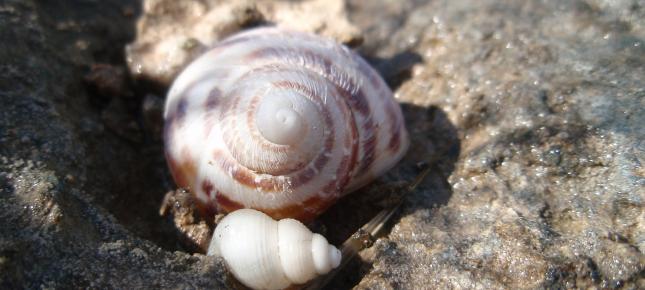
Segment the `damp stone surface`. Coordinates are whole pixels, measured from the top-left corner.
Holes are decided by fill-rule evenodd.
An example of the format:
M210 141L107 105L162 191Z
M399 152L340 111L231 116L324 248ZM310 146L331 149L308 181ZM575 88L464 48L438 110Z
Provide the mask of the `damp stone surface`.
M401 193L395 186L415 178L418 162L430 161L433 170L416 191L406 196L402 209L387 226L387 232L334 280L328 289L512 288L517 289L573 288L645 289L645 211L645 125L645 9L640 1L573 0L569 1L365 1L339 1L337 34L363 39L358 51L386 78L401 105L412 138L410 151L399 165L367 187L339 201L311 225L336 246L389 203L387 198ZM221 260L197 253L185 245L172 217L158 215L165 192L176 189L166 168L156 122L165 93L162 81L131 73L125 46L154 37L137 34L137 21L148 11L158 17L177 12L163 9L163 1L68 1L57 3L9 0L0 4L0 147L0 288L145 288L226 289L235 285ZM294 12L292 4L276 4L272 11L243 9L226 27L209 27L215 31L236 30ZM197 1L214 9L222 8L214 1ZM299 1L298 5L323 3L319 1ZM324 10L318 6L308 6L308 11ZM198 21L181 15L188 24Z

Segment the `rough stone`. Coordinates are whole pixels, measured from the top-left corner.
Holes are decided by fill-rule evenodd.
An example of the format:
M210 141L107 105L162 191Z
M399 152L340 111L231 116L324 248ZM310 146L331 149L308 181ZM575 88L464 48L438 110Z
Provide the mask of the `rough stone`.
M318 33L345 43L360 43L360 34L358 28L350 24L347 18L344 1L340 0L278 1L257 1L253 0L233 1L208 0L190 1L156 0L145 0L143 4L143 13L137 25L137 39L127 47L128 64L135 77L168 86L183 67L206 50L217 41L244 28L260 24L268 24L298 30Z
M365 9L357 1L350 14L360 27L368 26L364 51L385 58L402 51L414 51L422 57L423 63L414 66L410 77L395 93L403 103L442 111L457 130L460 151L452 172L446 170L448 185L430 184L410 197L401 218L388 236L377 241L375 248L363 254L369 268L357 289L386 288L421 289L430 285L434 288L569 288L582 287L640 289L644 288L645 178L643 173L645 122L643 115L645 90L644 7L633 1L436 1L426 3L401 2L390 9ZM424 200L435 194L450 196L445 206L433 207ZM419 133L428 132L413 119L408 125ZM441 135L434 135L429 144L440 142ZM436 148L422 141L417 147ZM383 10L380 18L372 13ZM371 2L373 7L386 4Z
M160 244L172 249L172 243L155 243L143 238L147 235L142 231L133 234L137 221L129 222L128 215L144 219L149 211L159 220L155 207L146 208L146 204L159 206L160 198L124 206L130 194L146 198L144 185L134 186L130 180L145 172L139 164L142 146L125 141L104 127L99 108L92 100L82 79L96 62L112 62L124 69L122 48L133 35L133 19L124 14L122 10L135 9L137 3L130 1L92 2L72 1L46 3L38 1L4 1L0 6L0 91L1 106L0 119L0 289L140 288L224 288L227 280L222 261L209 257L162 249ZM164 222L155 222L155 226L162 229ZM166 228L170 232L173 225L169 222ZM151 192L164 189L158 185ZM151 228L148 233L163 230Z
M387 175L336 204L311 226L337 245L389 203L390 196L402 193L397 186L415 177L419 161L431 162L433 170L417 190L407 195L402 208L382 236L334 279L328 289L527 288L606 288L645 289L645 245L645 142L645 7L637 1L574 0L570 1L384 1L350 1L335 1L329 11L345 12L351 21L335 28L340 35L356 35L353 27L360 27L365 43L358 49L386 76L402 105L413 140L408 156ZM3 109L0 113L0 288L146 288L221 289L238 286L227 274L222 260L190 253L171 217L158 216L164 193L175 189L167 170L154 120L159 120L160 93L138 82L123 81L120 71L127 66L124 46L135 41L154 40L134 24L144 10L150 26L194 37L185 27L167 28L172 14L199 28L201 24L184 10L148 10L160 1L99 1L11 1L0 3L0 94ZM323 1L275 2L273 12L260 4L224 20L239 30L247 20L277 21L279 15L293 15L297 6ZM329 35L324 22L312 30ZM185 8L211 1L175 4ZM318 17L346 21L320 13ZM323 6L310 6L322 12Z

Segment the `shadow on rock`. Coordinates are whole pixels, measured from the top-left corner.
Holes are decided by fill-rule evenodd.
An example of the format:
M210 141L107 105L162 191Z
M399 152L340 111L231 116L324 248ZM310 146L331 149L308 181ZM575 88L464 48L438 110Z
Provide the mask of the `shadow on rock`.
M405 193L403 206L386 226L387 233L401 216L419 209L426 209L447 204L452 194L451 188L447 181L454 168L454 164L460 154L460 142L455 128L441 109L433 106L427 108L409 104L402 104L407 127L410 134L411 145L407 154L399 164L384 176L362 189L343 198L325 213L319 220L320 225L313 225L334 244L339 245L353 233L376 215L382 209L392 205L393 201ZM357 257L333 281L329 289L344 289L357 285L361 278L371 266ZM420 163L428 163L431 169L430 173L422 182L416 190L406 193L405 186L421 173Z
M416 64L422 63L423 61L422 57L418 53L411 51L403 51L389 58L383 58L363 56L380 74L386 81L391 89L394 91L406 80L411 78L411 68Z
M420 209L426 209L446 204L452 195L452 190L446 179L452 172L460 152L460 143L456 128L449 120L445 112L434 106L426 107L410 104L401 104L407 128L410 135L410 147L405 157L388 173L365 187L341 199L319 218L319 224L312 225L335 245L341 244L358 229L379 213L382 209L390 207L403 195L403 206L399 211L386 225L386 233L390 232L392 226L405 214ZM393 91L411 76L411 70L414 65L423 62L422 56L414 52L404 51L388 59L365 57L381 74ZM371 265L356 257L333 281L327 289L348 289L358 284ZM405 187L420 174L424 163L430 166L430 172L413 192L406 192Z

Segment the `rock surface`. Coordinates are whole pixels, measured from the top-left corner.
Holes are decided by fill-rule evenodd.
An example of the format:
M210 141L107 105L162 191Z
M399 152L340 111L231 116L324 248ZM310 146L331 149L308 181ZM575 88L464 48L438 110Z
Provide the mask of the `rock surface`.
M416 162L433 160L433 172L416 192L410 194L388 233L330 284L329 289L520 288L645 288L645 171L642 166L645 161L645 7L637 1L574 0L570 1L366 1L350 0L346 8L352 24L363 30L361 51L388 78L402 104L413 139L410 153L398 167L374 184L341 200L314 225L337 244L377 212L391 194L382 188L414 178ZM0 94L3 109L0 114L0 288L154 288L221 289L233 286L220 259L186 253L171 219L157 214L165 192L174 189L164 162L157 129L149 127L159 103L146 86L123 78L122 69L126 67L124 46L134 40L136 19L143 9L138 1L117 0L93 2L77 1L49 4L39 1L6 1L0 4ZM270 12L259 10L259 19L269 19L289 9ZM243 23L247 13L228 23Z
M269 24L296 30L317 33L337 40L342 43L356 43L361 41L359 29L348 22L344 0L271 1L244 0L238 1L204 0L194 1L148 0L143 2L143 13L137 24L137 39L127 47L127 61L134 77L141 78L167 87L184 66L205 51L214 43L245 28L262 24Z
M150 184L159 180L140 180L154 175L153 163L144 164L146 153L143 141L128 140L106 126L102 115L108 108L98 95L90 94L82 81L95 61L124 65L123 45L133 37L133 12L138 9L133 1L92 2L70 1L45 3L40 1L3 1L0 5L0 94L1 103L0 124L0 289L76 289L83 288L106 289L177 288L188 289L224 288L227 280L222 263L214 258L166 250L158 245L172 248L172 243L162 241L175 239L171 222L140 223L136 220L160 220L157 213L163 186ZM156 244L143 238L155 234L160 237ZM112 100L108 102L126 104L129 100ZM136 115L126 118L134 122ZM156 164L162 171L165 164Z
M353 20L367 31L364 52L385 57L410 49L421 55L423 62L412 69L411 77L395 92L402 102L444 111L451 125L457 128L460 151L452 172L444 170L450 184L431 183L410 197L401 218L386 238L380 239L372 250L364 255L373 266L359 283L357 289L386 288L418 289L429 287L442 289L459 288L568 288L581 287L643 289L645 262L645 173L644 169L645 109L645 8L636 1L434 1L425 4L403 3L388 10L378 9L383 3L371 3L372 9L363 8L356 0ZM432 208L431 195L450 195L446 205ZM425 135L423 125L412 120L412 136ZM420 156L431 147L422 140L413 149ZM428 143L433 145L441 136L436 134Z

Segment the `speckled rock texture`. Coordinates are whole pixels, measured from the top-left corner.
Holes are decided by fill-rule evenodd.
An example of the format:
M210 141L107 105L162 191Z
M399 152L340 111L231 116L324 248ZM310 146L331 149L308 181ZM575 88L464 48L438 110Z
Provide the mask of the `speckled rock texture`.
M386 205L390 196L401 194L397 186L418 174L416 163L428 160L434 169L417 190L406 196L402 209L387 226L387 233L338 275L328 289L532 289L597 288L645 289L645 67L645 5L638 0L500 1L426 1L350 0L329 8L350 18L338 18L337 32L353 36L350 26L362 30L360 51L384 75L401 103L412 138L411 150L398 167L373 184L341 200L311 226L337 245ZM0 288L221 289L236 287L220 259L192 253L171 218L158 215L166 191L175 189L165 165L159 135L159 111L164 89L138 81L149 77L128 69L125 46L151 38L135 31L146 4L136 1L8 1L0 3L0 250ZM293 6L322 1L298 1L273 5L277 10L236 10L240 13L207 31L232 31L294 12ZM178 15L176 10L155 9L150 18ZM176 30L191 36L189 27ZM225 5L246 5L249 1Z
M402 102L443 112L456 129L461 149L452 171L444 170L449 184L429 184L411 196L399 220L386 238L380 239L365 258L373 265L358 284L357 289L455 289L612 288L645 289L645 172L643 166L645 159L645 8L640 1L433 1L392 5L389 10L381 9L382 3L371 3L366 8L356 0L353 20L366 31L364 53L388 57L400 51L414 51L422 57L423 63L414 66L410 77L395 93ZM415 156L433 153L438 135L431 140L413 145ZM433 207L432 195L449 195L446 205ZM423 136L426 129L412 121L411 136Z
M0 289L123 289L162 288L185 289L225 288L226 277L221 262L213 258L166 250L147 239L143 230L136 235L122 225L137 227L136 219L157 218L158 198L149 203L141 201L146 192L163 192L161 185L151 186L144 181L132 182L147 173L154 164L143 164L143 143L126 140L106 126L101 113L109 109L88 92L82 80L94 61L123 63L122 47L133 35L133 14L138 8L137 3L126 1L97 2L77 1L46 2L42 1L2 1L0 8L0 130ZM162 232L163 225L146 232ZM167 230L172 231L172 223L167 223Z

